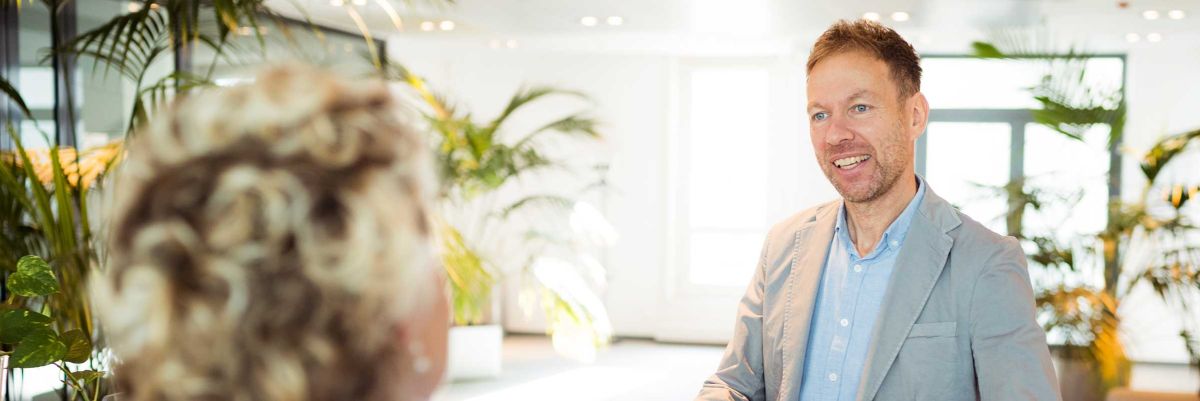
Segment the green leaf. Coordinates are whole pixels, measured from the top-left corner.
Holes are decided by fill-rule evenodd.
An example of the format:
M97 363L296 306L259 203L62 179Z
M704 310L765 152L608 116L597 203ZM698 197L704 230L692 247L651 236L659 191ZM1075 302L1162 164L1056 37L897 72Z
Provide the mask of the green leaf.
M39 257L31 255L20 258L17 264L17 272L9 276L7 285L9 290L18 295L26 297L43 296L59 292L58 281L47 263Z
M104 377L104 372L100 371L92 370L86 370L84 371L72 372L71 375L76 381L85 383L91 381Z
M15 309L0 312L0 343L7 344L16 344L32 332L38 329L44 329L48 328L52 322L52 318L24 309Z
M21 340L14 350L10 358L11 368L33 368L47 365L61 360L67 351L67 347L50 328L42 328L34 331Z
M974 56L981 58L1005 58L1005 55L994 45L990 43L976 41L971 44Z
M89 337L80 330L72 330L63 334L61 337L62 342L66 344L67 348L66 354L64 355L63 359L69 362L76 363L84 363L90 358L92 350L92 343Z
M18 90L8 81L4 78L0 78L0 91L12 100L27 118L32 118L32 115L26 104L20 95Z

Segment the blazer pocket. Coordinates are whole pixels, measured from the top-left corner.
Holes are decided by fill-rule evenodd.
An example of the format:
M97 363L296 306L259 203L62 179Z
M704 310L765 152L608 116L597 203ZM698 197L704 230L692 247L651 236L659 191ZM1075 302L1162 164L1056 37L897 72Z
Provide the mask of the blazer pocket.
M907 338L932 337L952 337L956 335L956 322L940 322L938 323L922 323L914 324Z

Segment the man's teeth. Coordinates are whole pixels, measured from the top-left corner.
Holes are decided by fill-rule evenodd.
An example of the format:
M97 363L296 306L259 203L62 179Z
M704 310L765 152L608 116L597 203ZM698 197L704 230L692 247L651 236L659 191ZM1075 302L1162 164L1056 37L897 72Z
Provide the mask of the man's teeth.
M844 158L833 161L835 165L840 168L846 168L851 167L870 158L870 156L866 155L857 156Z

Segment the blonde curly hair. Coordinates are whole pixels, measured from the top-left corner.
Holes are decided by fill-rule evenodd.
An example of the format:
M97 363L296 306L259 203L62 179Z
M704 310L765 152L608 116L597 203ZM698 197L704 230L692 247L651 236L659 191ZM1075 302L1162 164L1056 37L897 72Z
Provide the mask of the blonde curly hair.
M428 215L434 186L428 151L420 137L403 123L397 105L383 82L350 82L308 67L286 66L265 70L253 84L189 94L134 137L113 188L118 192L112 209L109 268L93 285L93 297L104 334L119 361L115 374L123 400L404 400L405 374L420 355L396 340L398 327L417 309L426 307L439 292L427 277L434 274Z

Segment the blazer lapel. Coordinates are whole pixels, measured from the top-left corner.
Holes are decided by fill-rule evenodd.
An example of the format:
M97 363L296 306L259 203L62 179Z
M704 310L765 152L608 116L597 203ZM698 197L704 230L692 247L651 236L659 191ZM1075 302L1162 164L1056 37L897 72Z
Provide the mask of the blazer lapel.
M818 287L832 237L838 212L842 206L842 202L837 202L816 214L810 222L796 231L793 245L792 266L788 279L787 312L783 326L782 354L783 371L781 377L779 400L790 400L798 398L798 391L803 375L803 369L811 318Z
M945 265L953 240L947 233L962 223L950 205L927 188L925 196L911 224L897 259L880 315L873 333L872 342L860 387L858 400L872 400L879 389L909 332L923 309L933 288Z

